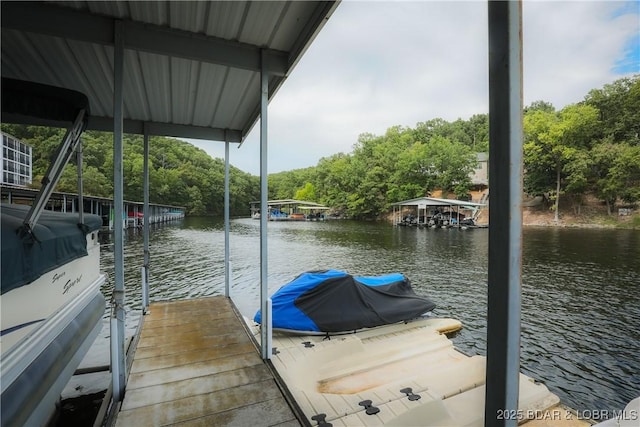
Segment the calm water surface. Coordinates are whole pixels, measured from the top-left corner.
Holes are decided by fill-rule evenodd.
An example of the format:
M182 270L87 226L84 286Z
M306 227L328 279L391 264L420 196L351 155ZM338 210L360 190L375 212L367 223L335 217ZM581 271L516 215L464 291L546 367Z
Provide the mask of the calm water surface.
M632 399L640 395L640 232L627 230L524 228L521 361L522 372L544 383L568 405L579 410L620 410ZM437 304L435 315L460 319L465 327L452 339L457 348L467 354L486 354L486 315L488 230L437 230L396 227L386 224L343 221L274 223L268 225L269 288L271 293L303 271L329 268L342 269L357 275L374 275L400 271L409 277L417 293L428 297ZM224 294L224 226L221 220L209 218L187 218L182 223L154 228L151 234L150 297L152 301L180 299ZM231 222L232 297L243 315L252 318L259 305L259 220L238 219ZM143 241L141 232L133 231L125 237L125 277L128 309L127 328L132 334L140 315L140 269L142 265ZM113 283L113 244L107 239L103 245L102 269L110 275L103 291L109 300ZM107 312L99 344L108 346L108 316Z

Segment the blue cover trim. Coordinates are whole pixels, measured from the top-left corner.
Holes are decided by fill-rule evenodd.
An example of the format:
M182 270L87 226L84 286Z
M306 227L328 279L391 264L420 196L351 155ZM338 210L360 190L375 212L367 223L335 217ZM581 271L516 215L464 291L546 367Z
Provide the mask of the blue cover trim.
M313 331L320 332L318 326L305 314L296 307L293 303L295 299L306 291L315 287L326 279L347 276L347 272L335 270L328 270L326 271L314 271L302 273L290 282L279 289L272 297L272 324L273 328ZM261 310L258 310L254 318L255 322L261 324Z
M397 282L405 280L405 276L400 273L391 273L386 275L378 276L353 276L357 281L368 286L378 286L387 285L390 283Z

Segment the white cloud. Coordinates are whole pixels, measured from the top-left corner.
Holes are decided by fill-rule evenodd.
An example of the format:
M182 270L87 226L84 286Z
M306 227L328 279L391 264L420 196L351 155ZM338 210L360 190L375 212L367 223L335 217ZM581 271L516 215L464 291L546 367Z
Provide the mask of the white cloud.
M640 31L640 23L638 15L625 15L614 18L614 12L621 8L622 2L584 2L525 2L524 13L524 87L525 104L541 99L550 102L559 108L582 100L589 90L601 87L622 76L614 75L612 71L617 60L621 58L625 43L629 38Z
M397 125L413 127L418 122L438 117L450 120L488 112L487 2L346 2L339 6L271 103L269 113L269 173L317 165L319 158L341 152L350 152L360 133L383 134L387 128ZM523 8L524 56L524 105L537 100L550 101L557 109L582 100L588 91L620 78L611 71L623 54L625 43L640 32L638 14L615 15L624 3L607 1L535 2L525 1ZM232 148L230 160L233 165L253 174L259 174L259 126L255 126L239 151ZM224 156L224 144L198 142L199 146L218 157Z

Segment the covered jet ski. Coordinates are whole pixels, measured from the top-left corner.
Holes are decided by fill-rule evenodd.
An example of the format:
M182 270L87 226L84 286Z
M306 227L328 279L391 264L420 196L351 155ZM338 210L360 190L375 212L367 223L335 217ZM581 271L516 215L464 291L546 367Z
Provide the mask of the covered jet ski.
M272 325L274 329L314 333L333 333L346 332L369 328L415 319L434 309L436 303L415 294L407 277L400 273L394 273L375 277L353 276L343 271L334 270L304 272L280 288L272 297ZM261 310L254 317L255 323L261 323Z

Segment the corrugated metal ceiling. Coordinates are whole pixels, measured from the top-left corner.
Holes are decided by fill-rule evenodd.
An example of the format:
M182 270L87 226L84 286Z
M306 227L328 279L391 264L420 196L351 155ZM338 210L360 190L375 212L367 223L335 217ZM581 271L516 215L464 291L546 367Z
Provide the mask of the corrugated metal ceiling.
M91 109L90 129L112 130L114 77L113 68L114 37L116 22L122 22L125 48L124 73L124 107L125 133L142 133L145 125L150 134L241 142L260 116L260 72L263 54L270 74L269 90L271 98L337 6L335 1L147 1L79 2L2 2L1 72L3 77L32 81L81 91L89 97Z

